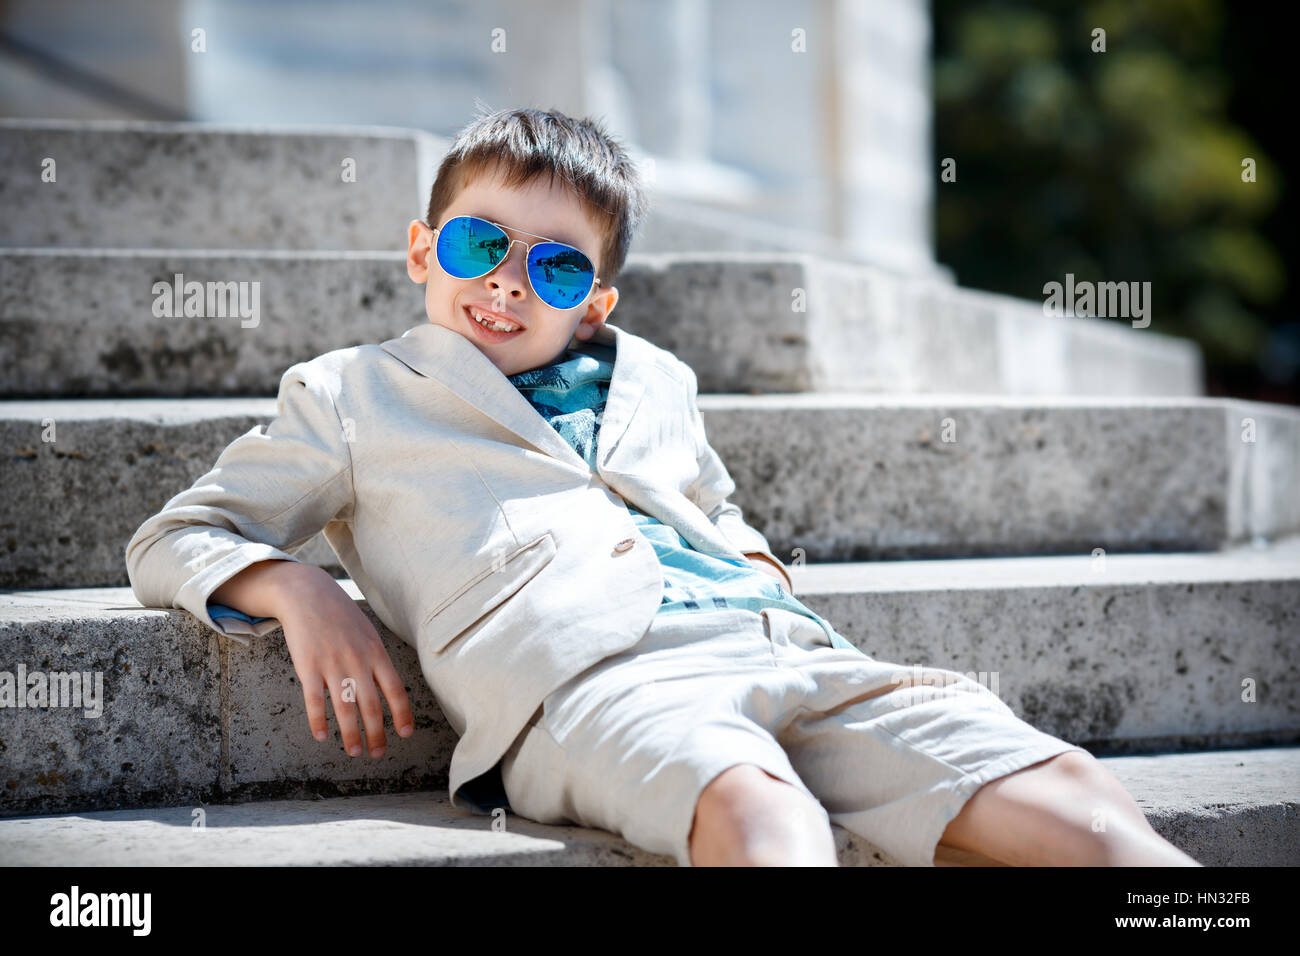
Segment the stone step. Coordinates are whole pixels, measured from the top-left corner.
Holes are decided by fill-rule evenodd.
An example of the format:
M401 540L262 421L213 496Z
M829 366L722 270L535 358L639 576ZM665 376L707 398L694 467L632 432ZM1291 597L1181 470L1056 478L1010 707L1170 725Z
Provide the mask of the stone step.
M211 124L0 119L0 201L7 211L0 221L0 246L82 247L88 240L107 248L406 250L406 224L424 213L436 168L446 147L444 141L416 130L394 127L252 127Z
M621 296L610 320L672 351L695 369L702 393L792 392L967 393L999 395L1197 396L1203 393L1200 349L1194 343L1107 319L1045 316L1041 304L958 288L943 279L901 276L876 268L793 253L714 252L670 255L634 254L616 282ZM186 249L0 249L0 395L7 397L273 395L285 367L332 349L385 340L427 320L421 288L407 278L402 254L322 251L220 252ZM201 315L184 316L185 283L202 283Z
M445 791L203 805L183 803L167 807L0 819L0 863L11 866L244 866L395 865L494 866L673 866L674 857L648 852L603 829L542 824L510 813L484 817L451 807ZM1100 758L1131 794L1157 832L1206 867L1293 866L1300 864L1300 822L1295 795L1300 791L1300 747ZM842 866L898 866L897 860L859 835L833 824L838 858ZM935 865L997 865L993 860L939 846Z
M1197 551L1300 532L1300 408L1225 399L1130 399L809 394L760 396L703 394L698 401L710 440L739 488L732 499L785 563L945 557ZM205 399L97 399L0 402L0 439L11 452L0 460L0 481L10 503L0 514L0 588L127 585L124 546L141 523L208 472L229 442L275 417L275 399ZM320 534L302 552L304 558L343 574Z
M951 285L954 275L947 267L931 262L910 270L877 261L848 243L819 233L756 218L752 214L705 204L671 193L674 184L661 175L659 179L660 190L653 196L650 208L636 233L632 247L636 254L692 254L705 257L718 253L798 253L811 255L827 261L873 265L887 273L918 278L927 277Z
M626 327L675 353L696 370L702 392L774 392L969 393L1009 395L1190 396L1204 394L1201 352L1194 342L1111 319L1047 315L1042 303L963 288L936 277L900 275L875 266L796 254L702 252L636 256L637 269L619 278L621 320Z
M434 177L450 141L417 129L384 126L262 127L202 123L5 119L0 120L0 161L8 172L0 190L8 214L0 224L0 246L77 247L89 237L115 248L405 250L406 223L425 214ZM824 236L685 199L672 162L660 162L656 176L647 182L652 202L633 242L636 251L652 253L705 250L803 252L847 262L863 260L850 246ZM343 180L343 162L355 159L355 182ZM54 160L54 182L44 180L47 159ZM931 274L950 280L948 272L937 266Z
M797 566L792 573L797 596L871 657L900 665L900 677L914 676L913 665L963 672L996 692L1017 715L1043 730L1103 755L1300 743L1300 541L1299 536L1263 549L1243 549L1212 555L1111 555L1097 561L1085 557ZM378 629L409 694L417 731L405 740L386 728L388 751L379 759L347 757L334 725L325 744L311 738L293 664L278 629L246 648L222 639L183 609L142 609L129 588L0 592L0 659L17 686L30 686L19 674L87 673L95 695L79 706L14 707L0 720L0 816L237 800L445 788L455 736L422 675L416 651L378 622L351 579L340 581Z

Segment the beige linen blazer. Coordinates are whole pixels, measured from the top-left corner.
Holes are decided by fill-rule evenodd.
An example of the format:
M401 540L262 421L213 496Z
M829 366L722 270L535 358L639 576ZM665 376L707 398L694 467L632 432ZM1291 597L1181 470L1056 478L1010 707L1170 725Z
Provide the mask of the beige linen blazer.
M301 560L293 554L320 531L381 622L417 650L423 673L460 740L452 755L449 786L453 805L468 808L456 790L494 766L549 693L597 661L631 647L647 630L661 602L664 575L651 543L638 530L624 502L676 529L695 549L734 559L758 551L780 566L763 535L744 522L741 509L728 501L735 484L705 437L694 371L668 351L606 322L593 339L617 349L593 470L472 342L446 327L424 322L390 341L335 350L288 368L279 383L277 417L230 442L210 471L139 526L124 550L131 588L143 607L184 608L217 633L242 643L280 627L274 618L251 626L226 617L219 625L207 613L209 595L245 567L266 559Z

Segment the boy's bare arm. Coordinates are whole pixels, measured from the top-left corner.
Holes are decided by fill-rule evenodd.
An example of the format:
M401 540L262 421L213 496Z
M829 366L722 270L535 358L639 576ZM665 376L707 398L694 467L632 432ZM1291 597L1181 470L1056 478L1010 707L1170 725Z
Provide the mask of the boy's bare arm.
M211 593L209 601L237 609L250 616L279 618L288 596L295 592L300 594L309 583L320 575L330 576L322 569L302 562L279 559L258 561L239 572Z

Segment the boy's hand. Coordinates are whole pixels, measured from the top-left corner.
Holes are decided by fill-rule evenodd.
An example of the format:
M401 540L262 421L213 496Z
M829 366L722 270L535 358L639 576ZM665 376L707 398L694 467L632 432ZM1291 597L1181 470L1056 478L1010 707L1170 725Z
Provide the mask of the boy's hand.
M386 698L396 731L404 738L413 733L413 721L406 691L375 628L346 591L324 570L305 564L303 576L296 579L279 601L279 619L304 695L309 724L317 740L324 740L328 735L324 693L328 690L345 748L353 757L361 754L361 738L356 717L359 709L371 757L382 757L386 746L381 695Z
M789 592L793 597L794 591L791 583L785 574L771 560L761 553L744 552L745 556L753 566L775 577Z

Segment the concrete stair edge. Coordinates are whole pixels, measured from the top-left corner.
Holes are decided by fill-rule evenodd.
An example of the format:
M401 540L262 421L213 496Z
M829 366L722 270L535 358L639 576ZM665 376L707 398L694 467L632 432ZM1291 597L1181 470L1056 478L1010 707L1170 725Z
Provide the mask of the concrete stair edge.
M637 848L611 832L579 826L542 824L510 813L480 816L452 809L444 791L399 794L170 807L0 819L0 862L20 866L186 865L457 865L672 866L675 858ZM1300 790L1300 748L1289 747L1098 759L1120 779L1158 833L1206 866L1293 866L1300 863L1300 823L1295 796ZM898 861L863 837L832 824L840 865L896 866ZM935 865L1002 865L983 857L939 847Z
M1017 715L1050 734L1107 753L1194 747L1248 746L1300 742L1299 648L1292 639L1300 605L1299 536L1255 555L1110 556L1101 575L1084 569L1089 558L914 562L874 576L871 565L791 568L798 597L876 660L893 662L906 678L925 666L964 673L1001 696ZM16 682L19 663L27 670L102 674L98 714L50 707L9 710L0 747L11 755L0 778L0 815L96 808L124 799L143 805L187 795L283 795L308 785L352 793L442 785L456 738L422 676L417 653L380 622L352 580L339 581L377 627L407 688L418 730L413 739L390 738L389 754L356 762L342 753L335 729L325 747L309 738L292 664L274 621L247 649L226 642L182 609L142 609L128 588L0 592L0 632ZM25 733L47 740L58 756L24 750Z
M947 286L937 279L900 278L870 265L835 263L804 253L715 253L633 255L618 282L624 298L610 320L671 350L698 371L702 392L761 390L791 392L832 389L1028 393L1201 394L1204 366L1198 345L1188 340L1097 318L1048 318L1036 305L1006 296ZM349 329L349 341L381 341L425 320L420 297L408 289L400 252L259 252L211 249L72 250L29 248L0 250L0 266L9 265L3 318L25 342L10 358L10 394L50 389L103 392L120 386L127 369L106 360L127 347L163 388L225 387L237 365L241 392L255 372L268 389L289 353L316 353L346 344L333 329ZM204 319L203 338L224 343L197 368L180 361L174 383L166 375L186 346L173 326L190 320L154 318L138 268L149 264L155 276L201 278L260 275L268 316L258 315L256 348L243 348L252 337L236 317ZM87 355L46 354L59 323L76 325ZM720 308L747 316L737 329L698 321ZM792 312L791 290L805 288L808 309ZM308 323L277 321L277 310L313 316ZM98 305L81 316L76 303L93 299ZM78 262L69 287L64 260ZM846 281L856 290L850 297L835 294ZM394 323L389 313L405 308L409 317ZM847 361L848 354L871 355L871 362ZM119 314L138 314L138 321L122 324ZM172 357L161 363L152 356L160 349ZM74 304L52 307L62 293Z
M733 499L785 562L801 551L810 562L1079 554L1148 551L1205 551L1300 532L1300 497L1293 492L1300 467L1300 408L1224 398L1126 398L971 396L873 396L821 393L809 395L700 395L699 404L709 438L738 486ZM0 582L9 588L97 586L127 583L121 549L140 522L208 472L229 442L275 417L274 398L0 400L0 434L15 452L0 464L0 482L12 489L12 509L0 523ZM52 504L71 493L85 502L78 514ZM334 561L318 534L309 561ZM58 425L57 442L47 442L46 418ZM1247 418L1254 419L1253 443L1242 431ZM943 441L950 419L955 441Z

